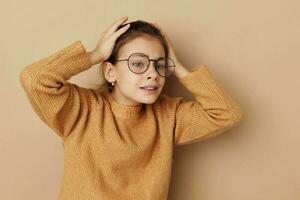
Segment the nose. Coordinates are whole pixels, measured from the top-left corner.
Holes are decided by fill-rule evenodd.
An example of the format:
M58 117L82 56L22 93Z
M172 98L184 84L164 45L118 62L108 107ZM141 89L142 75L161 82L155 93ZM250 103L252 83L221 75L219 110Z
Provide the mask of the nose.
M150 60L150 64L148 65L150 65L146 73L147 79L151 78L155 78L155 79L159 78L160 75L158 73L156 69L155 63L156 62L152 60L152 63Z

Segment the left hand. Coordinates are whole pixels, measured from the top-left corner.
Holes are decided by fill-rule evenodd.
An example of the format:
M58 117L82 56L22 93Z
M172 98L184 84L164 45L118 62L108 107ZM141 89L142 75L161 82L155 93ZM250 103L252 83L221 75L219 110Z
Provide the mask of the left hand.
M150 23L159 29L167 41L169 49L169 56L174 62L176 66L175 69L178 65L178 67L182 66L181 62L178 60L175 54L173 46L171 41L167 34L163 31L162 30L161 28L157 23L153 22L154 23Z

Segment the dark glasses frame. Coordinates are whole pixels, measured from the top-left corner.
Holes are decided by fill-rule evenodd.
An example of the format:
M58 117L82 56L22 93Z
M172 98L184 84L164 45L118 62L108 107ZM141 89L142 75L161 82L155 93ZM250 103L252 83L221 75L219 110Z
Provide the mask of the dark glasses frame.
M175 63L171 58L167 57L160 57L156 60L154 59L150 59L148 55L141 53L134 53L132 54L126 59L116 60L116 62L123 61L127 61L127 64L130 71L136 74L141 74L145 72L149 69L150 63L150 61L154 61L155 65L155 68L159 75L163 77L169 77L173 74L173 70L172 73L170 75L166 76L161 75L158 70L157 67L157 62L162 59L165 59L166 58L171 60L174 64L174 66L171 66L175 68L176 67ZM133 72L131 69L129 65L129 61L131 56L135 56L133 55L140 55L145 56L148 60L147 68L143 71L139 73Z

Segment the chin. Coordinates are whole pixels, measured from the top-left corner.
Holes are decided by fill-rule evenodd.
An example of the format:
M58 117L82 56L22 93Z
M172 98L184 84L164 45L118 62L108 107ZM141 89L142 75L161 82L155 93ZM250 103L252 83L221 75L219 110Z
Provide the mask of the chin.
M158 96L151 96L147 97L143 98L144 99L140 101L141 103L146 104L151 104L155 103L155 102L158 98Z
M155 102L158 98L160 95L161 91L162 90L158 91L155 93L151 94L143 93L139 95L139 102L145 104L151 104L155 103Z
M145 104L152 104L157 100L153 101L143 101L140 103Z

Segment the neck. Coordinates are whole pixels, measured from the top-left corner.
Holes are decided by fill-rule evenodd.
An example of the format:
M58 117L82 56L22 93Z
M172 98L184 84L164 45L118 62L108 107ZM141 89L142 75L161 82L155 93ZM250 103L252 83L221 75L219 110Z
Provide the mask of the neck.
M116 89L115 87L111 93L111 96L115 102L116 102L122 105L127 106L139 106L142 104L138 102L134 102L127 99L126 98L125 96L121 94L121 92L116 90Z

